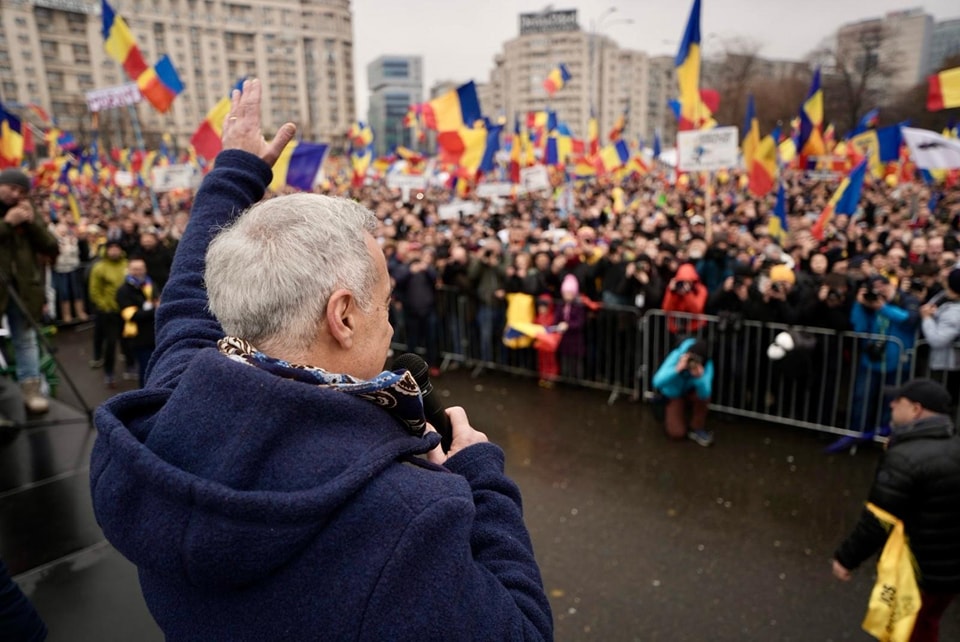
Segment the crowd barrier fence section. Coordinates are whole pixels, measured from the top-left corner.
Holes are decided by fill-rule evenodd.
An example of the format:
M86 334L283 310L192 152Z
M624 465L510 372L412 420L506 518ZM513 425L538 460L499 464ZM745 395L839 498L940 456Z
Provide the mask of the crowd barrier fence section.
M652 386L652 379L660 363L687 336L706 338L711 347L714 364L714 376L711 408L732 415L797 426L841 435L854 436L876 432L877 425L887 425L889 421L888 399L883 393L884 388L898 386L909 376L913 354L897 337L855 332L836 332L825 328L803 327L702 315L651 310L644 315L643 344L643 396L655 400L659 394ZM780 333L788 331L799 338L796 347L779 360L769 359L768 349Z
M656 401L660 396L651 383L657 368L682 339L691 336L706 338L711 345L715 374L710 408L729 415L779 423L845 436L875 435L878 426L889 425L889 399L883 389L897 386L914 377L929 376L948 385L955 402L954 420L960 422L958 373L947 378L944 372L929 371L928 345L919 337L914 346L907 346L897 337L848 331L839 333L825 328L793 326L706 315L650 310L643 314L633 306L607 306L587 311L582 344L557 351L559 374L553 381L607 391L610 404L621 396ZM397 307L390 313L395 330L393 351L416 351L444 369L463 365L479 371L490 369L539 378L537 350L533 347L508 348L502 340L506 319L506 302L498 299L488 306L451 288L438 288L435 308L426 319L413 318ZM790 331L802 343L780 360L771 360L766 352L780 333Z

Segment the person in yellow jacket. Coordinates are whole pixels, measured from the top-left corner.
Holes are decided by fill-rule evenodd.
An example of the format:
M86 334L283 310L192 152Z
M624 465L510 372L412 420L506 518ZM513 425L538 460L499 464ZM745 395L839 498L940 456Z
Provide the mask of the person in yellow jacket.
M122 323L119 306L117 302L117 292L127 278L127 262L119 241L109 240L106 244L104 256L92 266L89 278L89 295L96 312L96 321L94 331L94 359L91 363L92 367L104 367L104 384L111 388L115 387L114 371L116 358L116 348L121 335Z

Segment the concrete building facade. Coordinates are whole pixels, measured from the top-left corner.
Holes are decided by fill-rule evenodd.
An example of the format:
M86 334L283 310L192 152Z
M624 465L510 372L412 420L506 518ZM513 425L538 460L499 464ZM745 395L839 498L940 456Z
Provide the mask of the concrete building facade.
M418 56L406 56L386 55L379 57L368 65L367 70L369 91L371 92L367 120L374 133L374 143L375 153L379 156L385 155L400 145L410 147L415 146L415 141L411 140L412 130L404 127L404 119L411 105L423 102L423 71L422 58Z
M256 76L262 80L264 91L263 118L268 132L291 120L297 123L304 140L321 140L341 144L354 117L353 26L349 0L114 0L112 6L127 22L147 63L152 64L163 54L169 54L185 87L167 114L158 114L146 101L135 106L147 145L158 145L163 132L170 132L182 150L210 108L226 95L241 76ZM75 133L82 143L88 143L93 122L85 101L85 92L128 82L120 65L105 54L101 32L101 3L93 0L0 0L0 100L11 105L37 104L56 118L60 126ZM130 115L123 109L112 109L99 114L99 130L108 145L134 146Z
M960 56L960 18L938 22L934 26L930 41L929 62L925 75L937 72L946 64L947 60L953 57Z

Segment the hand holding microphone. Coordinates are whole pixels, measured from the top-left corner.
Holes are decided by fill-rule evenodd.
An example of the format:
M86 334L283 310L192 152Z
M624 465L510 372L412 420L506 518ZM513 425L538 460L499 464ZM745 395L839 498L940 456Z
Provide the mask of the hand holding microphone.
M441 436L441 452L437 450L431 451L428 457L431 462L440 464L455 453L473 444L488 441L486 435L472 428L464 410L458 406L445 410L434 390L429 377L429 368L425 361L414 353L406 353L397 357L393 364L396 369L406 369L411 373L420 388L425 418Z

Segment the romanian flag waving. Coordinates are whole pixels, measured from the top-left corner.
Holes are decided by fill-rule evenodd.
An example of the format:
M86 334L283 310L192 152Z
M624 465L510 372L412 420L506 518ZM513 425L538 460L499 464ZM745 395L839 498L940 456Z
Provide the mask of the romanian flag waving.
M116 14L114 10L106 0L102 0L102 33L106 52L115 60L121 64L129 77L135 81L148 69L133 35L123 18Z
M928 76L928 90L927 107L928 111L937 111L949 108L960 107L960 66Z
M455 131L462 127L472 127L474 123L482 118L480 106L474 82L471 81L435 99L423 104L422 109L422 116L426 127L439 132Z
M209 161L213 160L222 149L221 139L223 123L229 111L231 104L231 98L229 94L218 102L207 114L204 120L191 137L191 143L197 155ZM233 89L241 90L244 78L241 78Z
M859 204L868 161L865 157L844 179L830 200L811 230L812 235L818 240L823 240L826 225L835 214L854 214Z
M815 70L808 95L800 111L800 133L797 146L801 161L801 169L805 164L804 159L808 156L817 156L825 154L825 147L822 134L823 114L823 94L820 84L820 68Z
M0 168L13 167L18 167L22 160L24 149L24 139L22 131L23 126L21 120L5 110L0 103Z
M143 96L161 113L168 111L175 97L183 91L184 87L170 59L165 55L159 60L156 66L150 67L145 62L134 37L123 18L117 14L106 0L102 0L102 33L105 51L123 67L130 79L136 81Z
M565 86L570 81L572 77L565 64L561 63L555 69L551 70L544 81L543 85L548 94L551 96Z
M699 88L701 60L701 35L700 28L701 6L700 0L694 0L692 8L675 62L675 68L679 92L680 114L678 129L682 130L699 129L712 121L712 112L703 99Z

